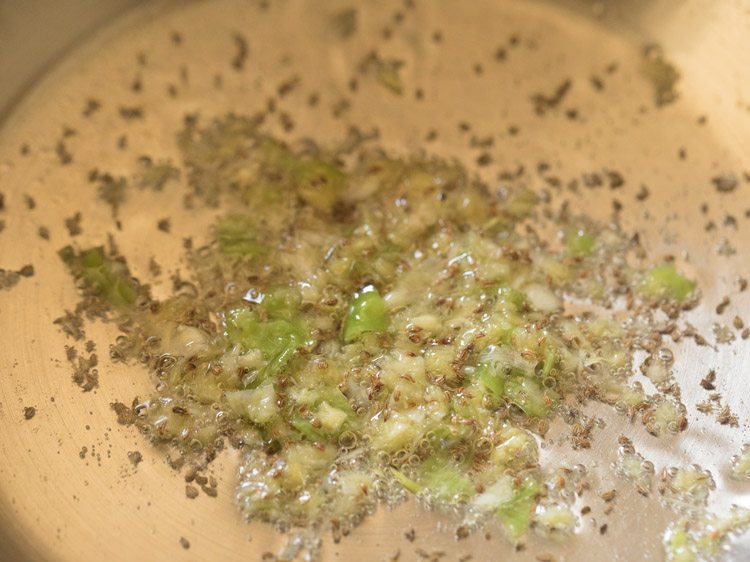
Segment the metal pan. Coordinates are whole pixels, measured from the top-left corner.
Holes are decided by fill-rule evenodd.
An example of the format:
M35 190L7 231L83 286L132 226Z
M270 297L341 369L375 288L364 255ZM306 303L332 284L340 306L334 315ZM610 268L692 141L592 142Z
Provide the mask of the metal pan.
M149 257L157 255L166 271L178 270L181 240L200 231L204 218L183 207L178 185L170 193L137 193L121 210L119 231L86 178L92 167L132 175L140 155L179 160L173 136L187 111L209 115L264 109L283 82L299 75L302 87L277 104L296 119L288 138L310 136L327 143L342 138L350 125L379 129L382 145L396 152L427 150L475 165L479 154L469 137L493 136L492 164L478 171L487 182L499 182L498 173L526 169L520 180L535 189L549 189L550 180L536 172L541 161L562 179L601 169L616 170L626 181L620 189L566 193L572 207L613 221L613 199L623 208L616 214L624 229L638 233L653 257L671 255L700 283L703 301L687 317L710 345L674 345L675 368L688 414L688 432L658 440L609 409L592 406L589 413L605 420L588 451L572 451L565 441L565 427L554 427L542 453L549 464L587 465L594 489L618 489L613 512L593 493L582 501L591 505L575 536L558 543L532 536L518 553L495 528L457 542L451 514L423 512L411 501L391 512L384 508L338 544L324 540L322 560L440 559L533 560L550 552L559 560L662 560L661 535L673 515L652 495L644 498L610 471L620 434L628 435L657 469L696 463L711 471L717 485L710 506L718 512L732 503L750 505L750 488L730 479L729 460L748 438L750 345L738 331L731 343L715 344L714 325L731 325L736 314L750 325L750 291L741 292L739 279L748 272L750 104L750 11L743 1L515 2L501 0L357 3L358 31L349 38L330 22L353 2L259 2L141 3L128 0L51 2L0 2L0 191L6 196L0 235L0 268L15 271L32 264L35 274L0 292L0 560L254 560L281 549L286 537L261 524L243 524L232 503L237 458L228 450L214 464L219 497L185 498L184 479L165 463L167 453L148 444L134 429L119 426L109 404L146 394L152 383L139 367L109 364L106 350L115 333L110 325L87 326L100 356L98 389L85 393L72 381L64 346L71 343L52 321L76 302L76 291L54 253L72 238L64 220L81 212L80 244L99 242L112 232L137 275L147 275ZM404 61L405 92L396 97L357 75L357 64L373 48ZM680 75L665 101L643 67L645 46L655 44ZM714 368L721 400L738 418L738 427L725 426L694 408L707 394L698 381ZM535 94L551 95L569 79L569 91L540 117L531 100ZM734 540L727 560L750 559L750 540ZM238 32L250 42L248 61L236 68ZM155 225L163 217L171 217L172 233L165 237ZM732 191L717 189L717 177L738 179ZM142 107L143 118L127 119L120 109ZM127 454L138 451L144 460L133 464ZM730 302L720 314L715 309L726 295ZM309 107L312 93L320 95L317 108Z

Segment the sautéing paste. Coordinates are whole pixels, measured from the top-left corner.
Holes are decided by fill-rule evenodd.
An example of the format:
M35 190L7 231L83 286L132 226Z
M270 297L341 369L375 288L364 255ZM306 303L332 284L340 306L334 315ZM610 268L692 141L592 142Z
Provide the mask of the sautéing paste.
M688 424L670 368L672 353L653 344L652 326L656 313L675 317L698 301L697 287L667 262L638 267L639 242L618 229L563 211L540 213L538 195L524 188L492 190L455 162L419 155L396 157L362 145L331 151L309 142L292 147L262 133L260 119L229 116L204 125L190 119L178 138L190 185L189 204L206 213L229 207L232 214L220 214L201 247L185 247L190 280L176 280L173 297L158 301L129 272L125 258L113 247L65 248L59 253L80 286L87 311L114 319L123 333L110 348L113 360L139 360L151 368L157 392L132 408L136 425L155 442L166 442L183 454L210 461L227 443L243 452L236 498L246 518L267 520L282 530L301 526L313 531L308 548L317 548L317 530L345 534L383 502L392 505L414 494L426 507L451 509L460 517L459 537L491 519L500 521L510 541L518 541L531 526L543 533L570 533L578 522L569 500L586 469L540 466L539 442L556 416L570 423L573 448L588 448L591 423L576 419L575 404L594 399L642 421L652 435L681 432ZM680 521L667 531L666 546L675 561L716 553L721 537L747 523L748 513L736 509L727 520ZM617 471L649 493L653 470L624 437ZM660 392L650 395L632 377L634 351L648 351L642 370ZM675 471L665 482L676 501L697 481ZM544 228L557 234L548 239L536 233Z

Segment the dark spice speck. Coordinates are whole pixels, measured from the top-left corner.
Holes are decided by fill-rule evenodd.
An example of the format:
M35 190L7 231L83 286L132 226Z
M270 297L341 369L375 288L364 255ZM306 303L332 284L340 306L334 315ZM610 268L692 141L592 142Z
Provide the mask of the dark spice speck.
M117 417L117 422L121 425L132 425L135 421L135 413L131 408L124 404L120 402L114 402L110 404L111 409L116 413Z
M572 87L572 82L570 79L566 79L557 87L551 95L539 93L532 95L531 99L534 106L535 113L540 116L545 115L546 111L557 107L563 100Z
M649 196L650 192L649 188L645 185L641 185L639 192L636 194L636 198L638 201L642 201L646 200Z
M28 407L24 407L23 413L25 421L26 420L31 420L36 414L36 408L32 406L26 406Z
M29 264L22 267L18 272L22 277L32 277L34 274L34 266Z
M591 76L590 81L593 88L597 91L601 91L603 90L605 85L604 84L603 80L597 76L593 75L595 76Z
M231 66L237 71L241 71L244 67L249 54L249 45L245 36L238 32L233 34L232 38L235 45L236 52L231 62Z
M119 108L119 113L121 117L127 121L141 119L144 117L144 112L142 107L138 106L123 106Z
M66 165L70 164L73 160L73 156L68 150L63 140L57 142L55 149L55 152L59 160L61 165Z
M137 467L139 463L143 460L142 454L138 451L131 451L127 453L127 456L129 460L133 465L133 466Z
M341 39L347 39L354 35L357 31L358 26L357 11L355 8L348 8L335 13L331 19L331 26L334 33Z
M606 173L609 184L610 189L617 189L623 186L625 182L624 178L621 173L613 170L607 170Z
M736 176L730 172L726 174L720 175L715 177L711 180L714 185L716 190L720 193L728 193L734 191L737 186L738 182Z
M69 217L64 220L64 224L70 236L72 237L80 235L82 233L82 229L80 225L82 217L80 212L76 212L73 216Z
M485 166L489 165L492 161L492 157L489 153L485 152L478 156L476 161L478 166L482 167Z
M91 117L95 113L101 108L101 101L92 98L87 100L82 115L87 118Z

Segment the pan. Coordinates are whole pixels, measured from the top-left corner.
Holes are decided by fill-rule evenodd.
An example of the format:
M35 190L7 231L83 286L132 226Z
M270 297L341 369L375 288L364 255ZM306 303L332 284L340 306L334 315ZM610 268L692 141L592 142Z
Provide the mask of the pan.
M0 354L0 560L248 560L305 558L290 536L260 522L244 523L234 504L240 453L228 446L210 465L211 493L187 497L185 473L171 466L169 448L154 446L132 426L120 424L112 406L150 394L154 384L145 368L111 360L108 349L118 333L111 323L85 322L87 345L70 338L57 320L74 308L80 294L57 253L65 245L90 246L112 237L136 277L148 279L152 257L166 273L150 283L156 296L169 294L172 276L185 269L183 241L207 230L211 217L183 205L188 182L184 169L162 190L135 190L114 216L97 195L96 170L134 181L147 161L183 165L176 137L188 114L202 118L266 111L271 132L290 142L310 137L323 144L339 142L352 129L377 132L378 145L395 154L425 153L459 161L489 185L518 182L538 193L554 191L560 177L566 182L558 197L576 210L637 236L652 256L675 260L700 289L700 302L683 316L703 342L673 342L674 372L686 410L687 430L657 439L638 424L598 403L587 404L585 414L599 421L588 449L571 449L566 424L554 422L541 449L543 466L583 466L591 489L578 500L574 535L559 540L530 533L520 546L505 540L499 526L457 537L455 514L423 510L413 498L392 509L382 507L344 538L323 537L320 560L664 560L663 534L676 515L659 493L641 494L615 471L622 435L654 466L654 481L666 469L697 464L712 475L709 511L724 514L732 504L750 507L750 487L732 477L732 459L748 439L750 346L743 323L750 325L747 244L750 209L750 71L746 63L750 14L744 2L677 1L589 2L434 1L336 2L214 0L203 2L50 2L0 3L0 112L1 269L0 322L4 336ZM397 92L361 69L370 54L399 62ZM741 534L723 544L724 560L749 560L750 542ZM596 175L615 180L598 189L566 189L568 180ZM82 373L70 359L71 347L80 356L98 355L98 364ZM714 400L708 413L697 405Z

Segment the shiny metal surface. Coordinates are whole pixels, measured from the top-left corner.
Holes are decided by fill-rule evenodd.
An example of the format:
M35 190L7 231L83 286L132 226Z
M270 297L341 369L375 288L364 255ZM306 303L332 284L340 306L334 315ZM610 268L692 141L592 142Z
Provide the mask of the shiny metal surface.
M619 170L627 180L622 189L564 193L572 207L611 219L613 197L623 204L620 220L626 230L638 232L654 261L669 253L700 285L704 299L686 318L713 344L713 323L728 324L738 314L750 325L750 292L739 292L738 277L749 277L750 186L742 175L750 166L750 69L741 55L750 49L750 13L745 2L678 1L587 3L417 1L412 11L399 2L361 3L359 33L345 42L331 40L330 16L349 3L276 2L265 12L257 2L221 1L172 5L156 3L123 16L74 51L16 105L0 130L0 192L5 193L4 231L0 232L0 268L15 269L33 263L35 276L0 294L0 543L0 560L258 560L265 551L278 552L286 538L261 524L242 524L232 502L236 465L233 451L225 452L212 470L220 480L218 498L186 499L183 478L165 464L166 452L150 445L135 429L118 426L109 403L145 395L152 383L138 366L109 365L107 349L116 332L113 326L86 324L100 356L100 388L85 394L71 382L64 346L70 343L52 321L76 302L75 289L54 252L70 241L62 219L81 211L83 233L74 240L82 245L100 242L114 229L108 207L99 202L86 178L91 167L130 176L141 154L180 161L173 137L187 111L205 115L262 110L281 82L300 75L301 87L278 105L297 121L289 139L309 135L325 142L341 139L350 125L380 128L382 145L398 153L424 149L474 164L478 153L468 143L471 135L494 135L493 165L478 171L487 181L497 183L497 172L526 166L525 184L540 190L548 187L534 170L544 160L561 179L604 168ZM338 545L325 538L323 560L385 560L399 552L403 561L444 550L449 561L471 553L474 560L532 560L549 551L560 560L662 560L660 536L672 515L659 504L656 492L646 499L610 470L620 433L633 437L637 449L658 468L695 463L710 469L718 485L710 506L719 512L733 502L750 507L750 487L729 479L729 459L748 437L750 342L737 337L731 344L703 347L675 345L676 371L688 412L689 430L679 436L655 438L609 409L591 403L585 410L606 420L606 427L595 432L591 451L572 451L565 438L570 428L555 423L542 453L549 466L586 464L595 490L615 487L620 492L610 515L594 490L577 505L593 507L573 538L558 543L532 536L525 551L513 553L497 529L456 542L450 514L424 514L411 501L391 513L384 508ZM134 192L121 211L122 230L115 237L136 274L146 276L152 254L169 273L177 269L182 238L204 231L207 218L182 207L182 185L164 193ZM7 107L44 61L52 60L37 30L28 63L13 36L0 35L0 58L11 79L0 88L0 106ZM678 102L656 110L651 86L639 73L643 44L657 42L681 73ZM405 95L396 97L356 74L357 64L375 46L385 55L404 59ZM707 394L697 383L711 367L717 371L717 390L739 419L740 428L729 428L695 410ZM80 28L97 28L126 3L98 3L96 18L84 2L70 2L70 11L48 22L50 39L66 14L80 14ZM550 93L567 77L574 85L561 107L539 118L529 100L535 92ZM237 30L249 37L250 55L242 73L230 67ZM741 180L733 193L718 194L711 178L732 172ZM77 133L64 139L74 161L61 167L55 148L66 126ZM23 4L0 4L0 23L23 20ZM750 539L737 540L727 560L750 559ZM144 120L123 121L119 106L143 106ZM89 120L80 116L87 98L100 98L103 107ZM170 237L156 230L156 220L168 216L173 220ZM341 98L351 103L340 119L332 115ZM126 453L138 450L145 460L134 468ZM731 256L716 252L724 240L737 251ZM635 198L643 184L652 194L645 203ZM731 299L721 316L714 309L726 294ZM605 80L602 92L591 87L592 74ZM307 106L312 91L321 94L318 108ZM39 225L50 228L49 242L36 235ZM177 30L185 38L178 48L169 38ZM505 62L494 60L498 47L508 50ZM115 148L122 134L129 138L126 151ZM167 278L153 287L158 294L169 289ZM137 75L144 81L141 93L131 89ZM23 200L28 193L38 204L30 211ZM26 406L37 408L33 419L23 419ZM358 76L358 93L350 93L349 80ZM428 145L423 139L434 128L438 139ZM222 74L223 88L215 88L215 74ZM413 544L402 532L415 528ZM403 23L394 23L395 12L404 12Z

